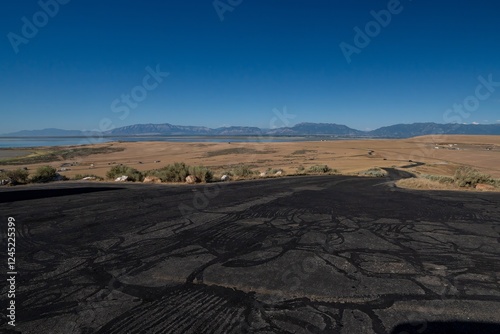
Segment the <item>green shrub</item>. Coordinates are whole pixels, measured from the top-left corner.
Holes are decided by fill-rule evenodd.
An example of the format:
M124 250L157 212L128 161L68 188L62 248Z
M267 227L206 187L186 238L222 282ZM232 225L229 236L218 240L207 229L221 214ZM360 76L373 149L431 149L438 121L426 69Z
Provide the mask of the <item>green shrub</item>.
M184 182L186 177L189 175L189 167L184 163L173 163L175 164L170 164L166 166L159 169L148 172L147 175L155 176L161 179L162 182Z
M454 180L456 184L460 187L475 187L479 183L485 183L490 184L495 181L488 174L484 174L473 168L466 166L460 166L456 171L454 175Z
M128 177L128 181L132 181L133 182L137 181L141 181L143 180L143 176L141 172L134 168L124 165L116 165L118 166L114 166L106 173L106 177L109 179L113 179L113 180L124 175Z
M206 167L202 166L191 166L193 167L189 167L189 175L191 175L195 176L203 182L211 182L213 179L213 172Z
M311 166L308 170L309 173L317 173L319 174L324 173L328 173L335 172L337 171L332 169L326 165L314 165L316 166Z
M279 172L283 173L285 172L281 169L272 168L268 168L266 171L266 174L272 175L277 173Z
M202 166L189 166L182 162L178 163L170 164L162 168L155 170L149 171L145 174L160 178L164 182L184 182L188 175L192 175L196 177L202 181L200 182L211 182L213 179L213 172L206 167Z
M19 168L19 169L13 170L3 171L0 175L0 179L10 179L13 185L14 184L24 184L28 182L29 171Z
M301 167L300 165L297 169L297 173L304 173L305 171L305 167L301 165Z
M490 182L490 184L498 188L500 188L500 179L492 179Z
M231 174L232 175L238 177L246 177L254 175L255 173L249 166L245 165L240 165L232 169Z
M422 174L421 177L432 181L436 181L440 183L447 184L452 184L454 183L454 179L453 177L438 175L436 175Z
M371 168L365 171L360 172L359 175L373 177L385 177L387 174L388 173L384 170L378 167L373 167L375 168Z
M44 183L48 182L53 181L55 180L58 174L57 175L56 169L50 166L40 166L42 167L38 167L34 174L31 177L31 182L38 183Z

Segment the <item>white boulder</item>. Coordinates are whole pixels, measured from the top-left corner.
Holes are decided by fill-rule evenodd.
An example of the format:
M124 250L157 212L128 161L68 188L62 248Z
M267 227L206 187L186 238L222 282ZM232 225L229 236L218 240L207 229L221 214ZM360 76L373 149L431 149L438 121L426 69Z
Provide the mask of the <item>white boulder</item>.
M187 184L192 184L200 182L200 181L196 176L192 175L188 175L185 180Z
M124 182L128 180L128 176L124 175L115 179L115 182Z

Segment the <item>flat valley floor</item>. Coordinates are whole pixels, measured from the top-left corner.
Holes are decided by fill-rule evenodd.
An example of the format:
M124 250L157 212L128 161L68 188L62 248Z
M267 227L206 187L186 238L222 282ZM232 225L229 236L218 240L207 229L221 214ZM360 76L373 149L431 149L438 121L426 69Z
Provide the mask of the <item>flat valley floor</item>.
M373 167L401 167L409 165L409 160L421 162L408 170L413 172L437 175L452 175L458 166L465 165L475 168L496 178L500 178L500 136L431 135L406 139L380 139L282 142L225 142L221 143L185 142L116 142L84 146L35 148L31 149L0 149L0 170L26 167L33 172L38 166L49 165L58 169L62 175L72 178L77 175L94 174L104 178L111 167L122 164L144 171L157 169L176 162L183 162L189 165L203 165L210 168L219 177L236 166L247 165L255 171L265 172L269 169L280 169L289 175L296 174L300 167L306 170L312 166L325 164L345 175L356 175L360 172ZM27 156L24 163L8 164L1 159L10 159L23 153ZM77 150L111 150L104 154L78 155ZM45 155L56 159L43 162L33 162Z

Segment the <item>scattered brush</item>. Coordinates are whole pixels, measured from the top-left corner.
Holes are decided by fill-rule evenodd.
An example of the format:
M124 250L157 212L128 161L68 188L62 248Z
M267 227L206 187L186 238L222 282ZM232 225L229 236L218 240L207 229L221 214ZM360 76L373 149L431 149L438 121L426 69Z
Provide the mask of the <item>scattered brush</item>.
M311 166L307 171L309 173L318 174L337 173L339 172L335 169L333 169L326 165L313 165L315 166Z
M3 179L10 180L11 184L15 185L20 184L24 184L28 183L29 172L27 170L19 168L19 169L3 171L0 174L0 179L5 180Z
M375 167L361 172L357 175L363 176L374 177L383 177L387 176L387 172L381 168L377 167Z
M116 165L118 166L114 166L106 173L106 177L109 179L115 179L122 176L126 176L128 177L128 181L136 182L137 181L142 181L144 177L142 173L136 169L125 165Z
M42 166L37 168L35 172L31 177L31 182L36 183L45 183L57 180L58 179L62 180L67 178L61 176L57 173L56 169L50 166Z
M187 176L190 175L194 176L202 182L211 182L213 179L213 172L209 168L202 166L189 166L182 162L178 163L170 164L162 168L155 170L149 171L145 173L148 176L154 176L159 178L163 182L184 182Z

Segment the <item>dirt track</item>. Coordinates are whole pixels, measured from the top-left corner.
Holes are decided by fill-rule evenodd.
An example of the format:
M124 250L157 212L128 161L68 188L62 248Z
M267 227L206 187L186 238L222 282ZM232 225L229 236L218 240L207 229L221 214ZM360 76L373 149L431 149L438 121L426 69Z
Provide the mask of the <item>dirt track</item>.
M268 180L189 186L122 184L65 183L0 189L1 220L6 222L8 216L15 217L17 224L17 331L24 333L213 333L381 333L424 332L444 326L473 327L476 333L500 332L500 193L420 192L398 189L391 180L334 176L319 177L296 177Z

